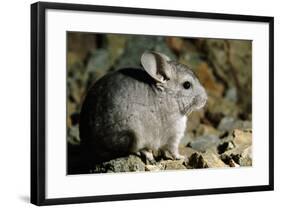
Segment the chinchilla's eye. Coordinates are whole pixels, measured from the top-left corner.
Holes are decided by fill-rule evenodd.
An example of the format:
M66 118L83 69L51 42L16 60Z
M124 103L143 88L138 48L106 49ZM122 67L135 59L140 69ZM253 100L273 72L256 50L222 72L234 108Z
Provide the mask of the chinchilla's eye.
M183 83L183 87L186 89L190 89L191 85L192 84L188 81L187 81Z

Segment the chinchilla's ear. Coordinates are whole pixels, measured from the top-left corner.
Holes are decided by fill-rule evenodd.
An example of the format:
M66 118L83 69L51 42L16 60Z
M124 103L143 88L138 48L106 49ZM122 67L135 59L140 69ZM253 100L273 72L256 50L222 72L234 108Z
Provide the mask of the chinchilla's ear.
M169 64L166 62L170 61L170 58L163 54L156 52L144 52L142 55L141 59L141 63L147 73L156 81L161 83L165 83L165 81L170 79L171 77L171 70Z

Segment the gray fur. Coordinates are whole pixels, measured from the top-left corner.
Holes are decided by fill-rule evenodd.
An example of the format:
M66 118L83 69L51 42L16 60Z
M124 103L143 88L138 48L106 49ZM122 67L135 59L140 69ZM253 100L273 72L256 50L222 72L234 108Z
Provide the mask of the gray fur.
M181 138L183 137L186 126L187 117L193 110L197 110L201 108L205 105L207 99L207 95L204 89L192 71L186 66L171 60L163 54L154 52L145 52L140 59L144 69L131 68L121 69L115 72L107 74L91 87L87 95L83 104L80 116L80 136L82 144L88 151L93 160L98 161L103 161L133 153L137 154L142 153L146 156L148 151L167 151L176 159L184 158L178 152L178 146ZM184 89L183 83L188 80L192 86L190 89Z

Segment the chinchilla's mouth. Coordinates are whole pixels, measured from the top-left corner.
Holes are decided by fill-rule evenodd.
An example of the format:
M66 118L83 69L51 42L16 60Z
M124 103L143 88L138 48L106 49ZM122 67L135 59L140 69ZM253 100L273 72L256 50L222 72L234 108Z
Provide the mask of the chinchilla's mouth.
M206 105L207 99L205 99L205 100L200 103L200 104L195 106L196 111L197 110L200 110L202 108Z

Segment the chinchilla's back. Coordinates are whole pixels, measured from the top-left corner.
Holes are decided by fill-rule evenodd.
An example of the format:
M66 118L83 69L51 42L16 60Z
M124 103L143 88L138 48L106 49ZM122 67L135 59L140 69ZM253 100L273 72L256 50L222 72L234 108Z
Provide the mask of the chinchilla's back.
M100 146L100 144L96 145L93 143L98 142L110 135L116 134L117 131L127 130L126 121L130 119L130 115L139 113L148 106L152 106L153 97L155 96L153 93L152 86L154 81L145 71L140 68L124 68L106 75L96 82L89 90L83 104L80 115L80 136L82 144L87 146L89 145Z

